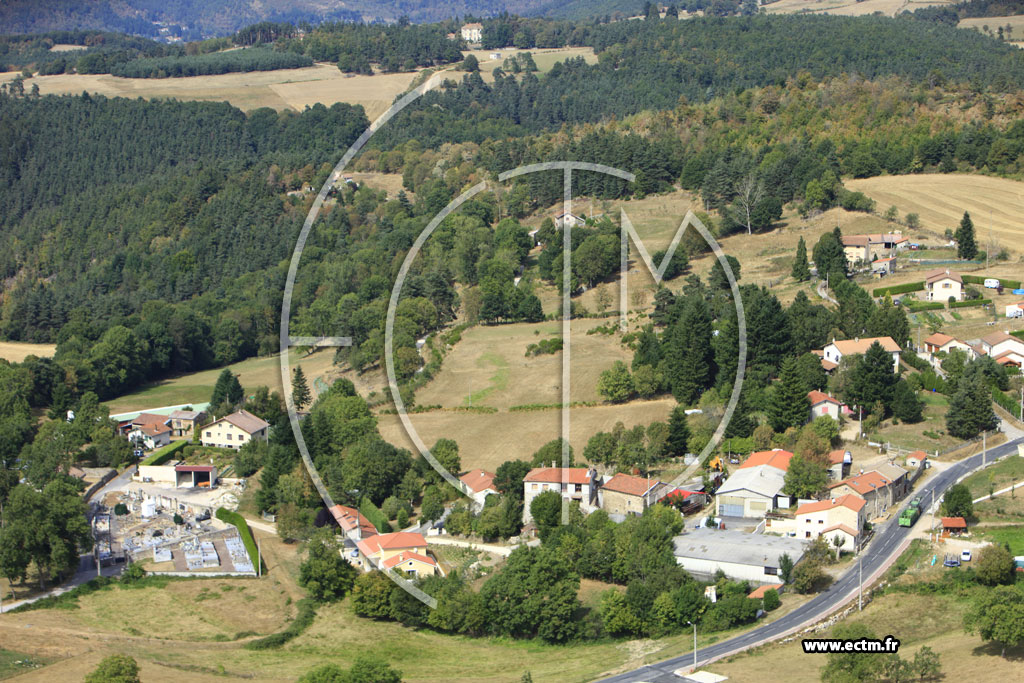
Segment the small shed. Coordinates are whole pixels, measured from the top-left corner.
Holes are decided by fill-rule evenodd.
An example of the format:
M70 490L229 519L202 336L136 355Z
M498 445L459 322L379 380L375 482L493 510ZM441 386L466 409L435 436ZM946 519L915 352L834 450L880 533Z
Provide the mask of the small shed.
M960 535L967 532L967 525L966 520L962 517L943 517L941 521L943 533L949 535Z

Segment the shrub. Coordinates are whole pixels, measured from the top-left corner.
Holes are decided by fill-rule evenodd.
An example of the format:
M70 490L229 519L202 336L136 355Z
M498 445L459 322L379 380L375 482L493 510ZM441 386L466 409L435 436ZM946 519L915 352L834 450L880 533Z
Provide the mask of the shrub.
M936 310L945 308L945 304L941 302L919 302L917 303L913 303L907 304L907 308L912 312L918 312L932 310Z
M775 610L782 604L778 593L776 589L769 589L764 592L763 603L764 610L769 612Z
M873 296L878 297L882 297L887 294L892 295L920 291L924 290L925 282L921 281L919 282L914 282L891 286L875 288L873 291Z
M238 530L243 543L248 553L253 566L260 572L262 571L259 555L256 544L246 521L240 514L225 509L221 507L216 510L216 517L220 520L235 526Z
M952 308L976 307L990 304L992 303L992 299L970 299L972 300L958 301L951 301L949 305Z
M155 451L149 456L139 463L142 466L154 466L163 464L172 458L177 452L186 448L190 444L184 440L180 440Z
M115 505L114 510L114 514L120 516L127 515L129 511L127 505L119 502Z
M381 533L388 533L392 531L391 527L385 515L368 497L364 497L360 505L359 510L377 529Z

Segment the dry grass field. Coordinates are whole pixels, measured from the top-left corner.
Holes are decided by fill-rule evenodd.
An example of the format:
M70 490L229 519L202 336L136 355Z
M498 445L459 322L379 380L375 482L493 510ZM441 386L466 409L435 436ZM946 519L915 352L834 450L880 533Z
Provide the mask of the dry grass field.
M691 636L688 632L658 640L607 642L560 647L505 639L474 639L447 635L354 617L348 600L319 608L315 623L295 640L276 650L251 651L243 649L239 633L261 630L272 622L279 630L294 611L293 601L303 593L294 580L301 548L259 532L269 572L263 579L212 579L171 583L165 588L152 587L103 591L80 599L78 608L41 610L0 616L0 639L5 649L57 662L21 675L19 681L81 680L109 653L127 653L139 661L142 681L153 682L248 680L253 681L294 680L310 669L330 661L346 667L359 655L366 654L388 661L411 683L517 681L528 669L535 681L583 682L632 668L688 650ZM600 585L590 582L580 593L589 601ZM775 616L800 603L787 596ZM701 636L702 646L712 640Z
M560 436L561 411L556 408L538 411L484 414L466 412L440 411L410 415L410 420L428 448L441 438L453 438L458 442L463 469L484 468L492 471L503 462L512 459L528 459L545 443ZM627 404L572 408L570 412L571 423L570 440L578 461L582 459L582 451L591 435L599 431L610 431L620 420L626 427L666 420L675 403L674 399L665 398L651 401L635 401ZM398 446L417 452L397 415L382 415L378 418L380 431L384 439Z
M990 227L992 237L997 245L1019 253L1024 230L1020 217L1024 210L1024 182L979 175L953 174L923 174L919 175L891 176L849 180L845 184L849 189L863 192L877 202L881 212L893 204L899 209L901 215L912 212L919 213L922 227L942 235L947 228L955 229L965 210L970 212L974 223L979 247L983 249L988 242Z
M398 95L406 91L419 72L345 76L335 65L321 63L306 68L179 78L153 79L134 79L114 77L108 74L35 76L29 84L38 84L41 94L79 94L84 91L111 97L213 101L226 101L239 108L247 111L262 107L298 110L319 103L329 106L339 101L362 105L371 120L383 113ZM590 64L597 61L591 47L531 51L540 72L549 71L555 62L582 55ZM492 80L491 72L507 57L519 51L501 49L502 59L490 60L490 51L473 51L480 61L481 73L485 80ZM19 72L0 73L0 83L13 79ZM54 46L67 50L78 46Z
M332 64L318 64L307 68L166 79L132 79L115 77L108 74L89 75L67 74L35 77L29 82L39 85L41 94L79 94L83 91L113 97L215 101L226 101L246 111L262 107L301 110L318 102L330 106L338 101L362 105L371 120L387 109L397 95L405 91L417 73L363 75L347 77ZM0 82L13 79L17 72L0 73Z
M597 57L591 47L573 47L571 48L563 48L520 50L513 48L494 50L478 50L464 51L464 55L474 54L479 62L480 73L485 82L493 82L493 69L501 67L505 59L525 51L530 52L538 69L539 73L548 73L555 63L575 57L582 56L588 64L597 64ZM492 59L490 55L495 52L501 55L499 59ZM448 70L454 70L451 66ZM464 72L455 72L461 74Z
M468 405L493 407L506 412L511 406L536 403L552 404L561 401L561 379L562 353L525 357L527 345L561 335L561 321L540 323L474 327L463 333L461 341L449 352L437 377L417 393L417 402L423 405L439 404L447 408ZM612 366L616 360L629 362L633 352L619 343L619 335L587 334L588 330L604 324L603 320L581 319L572 322L571 375L571 400L576 401L600 401L596 388L600 373Z
M984 26L988 26L992 34L996 34L999 27L1003 27L1010 26L1011 30L1009 38L1014 41L1024 41L1024 15L1013 15L1015 16L976 18L969 18L960 20L958 27L963 28L971 28L981 31Z
M19 342L0 341L0 358L12 362L20 362L30 355L34 355L38 357L53 357L57 346L53 344L38 344Z
M978 635L968 635L963 632L961 621L966 604L942 595L929 596L891 593L878 598L865 607L863 614L851 617L846 621L865 623L880 637L890 634L901 640L900 657L910 660L916 651L926 644L940 655L943 678L948 681L967 680L996 683L1019 677L1020 661L1024 648L1007 649L1006 657L1001 657L999 649L984 644ZM825 656L804 654L798 638L788 643L771 645L709 665L706 669L736 681L783 680L795 683L812 683L820 680L820 669L825 663Z
M224 368L216 368L160 381L141 388L135 392L121 396L105 403L113 414L149 408L209 401L217 377ZM273 391L282 392L280 364L278 355L250 359L228 366L237 376L248 393L260 386L267 386ZM291 350L291 366L301 365L312 390L315 378L322 377L331 369L334 355L334 349L321 349L308 356L304 356L296 349Z
M901 12L911 12L917 9L931 6L953 4L954 0L925 0L921 1L907 0L866 0L859 2L852 0L781 0L764 6L768 13L797 13L804 12L823 13L850 16L861 16L873 14L879 12L887 16L892 16Z

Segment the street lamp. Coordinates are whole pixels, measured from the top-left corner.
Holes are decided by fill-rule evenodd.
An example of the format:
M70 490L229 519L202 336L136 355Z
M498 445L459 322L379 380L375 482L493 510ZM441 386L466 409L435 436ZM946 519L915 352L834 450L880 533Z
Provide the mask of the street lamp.
M696 671L698 663L697 656L697 636L696 623L690 621L686 621L687 625L692 625L693 627L694 638L693 655L693 671Z

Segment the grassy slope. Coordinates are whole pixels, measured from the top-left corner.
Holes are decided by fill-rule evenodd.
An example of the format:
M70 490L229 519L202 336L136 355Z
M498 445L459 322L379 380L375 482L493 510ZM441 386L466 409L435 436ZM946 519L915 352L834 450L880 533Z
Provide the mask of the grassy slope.
M137 391L106 402L111 414L165 406L209 401L217 377L224 368L217 368L163 380L143 387ZM237 374L245 390L250 393L258 386L267 386L273 391L282 391L279 355L248 359L227 367ZM315 378L323 376L331 367L334 353L332 349L322 349L305 358L298 350L292 349L290 359L293 367L298 363L303 369L312 390Z

